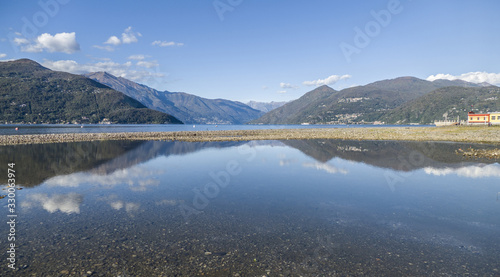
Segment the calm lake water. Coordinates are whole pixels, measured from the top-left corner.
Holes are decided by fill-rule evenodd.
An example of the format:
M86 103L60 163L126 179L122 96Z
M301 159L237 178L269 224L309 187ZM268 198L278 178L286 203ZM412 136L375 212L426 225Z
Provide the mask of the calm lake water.
M500 272L500 165L493 160L467 160L453 153L458 148L469 148L469 144L440 143L309 140L305 141L214 142L206 143L146 141L115 141L6 146L0 147L0 158L4 174L0 182L6 187L8 162L15 162L16 183L25 189L16 191L16 271L7 268L7 255L9 226L5 223L0 226L3 254L1 276L257 276L461 276L465 275L498 276ZM0 199L3 222L8 220L7 198ZM486 145L473 145L476 149L491 147Z

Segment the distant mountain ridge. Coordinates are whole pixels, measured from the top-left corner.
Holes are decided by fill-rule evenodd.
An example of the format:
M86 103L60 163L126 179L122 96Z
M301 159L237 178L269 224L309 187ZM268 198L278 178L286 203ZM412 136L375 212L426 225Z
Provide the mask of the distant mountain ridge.
M166 91L162 92L141 84L139 84L121 77L117 77L105 72L96 72L83 75L119 91L139 101L149 108L164 112L171 114L185 123L206 124L244 124L265 114L240 102L221 99L208 99L182 92L172 92Z
M421 117L415 122L399 120L396 116L388 118L387 114L404 104L419 98L438 89L451 86L465 88L469 88L474 91L484 88L486 84L476 84L458 80L437 80L433 82L412 77L398 77L400 78L379 81L362 86L353 87L338 91L334 90L327 86L321 86L305 94L301 97L267 113L251 123L270 124L299 124L303 123L318 124L332 124L355 123L382 121L389 123L429 123L430 116ZM438 114L440 111L432 111L433 115Z
M266 113L270 111L280 107L287 103L286 101L278 102L273 101L271 102L262 102L254 101L250 101L245 104L252 108L263 112Z
M19 123L95 123L103 122L116 123L183 123L176 118L168 114L149 109L138 101L106 86L80 75L76 75L64 72L52 71L31 60L24 59L0 63L0 122Z
M411 77L403 77L379 81L362 86L352 87L338 91L326 86L320 86L293 101L285 103L275 102L268 103L252 102L248 103L257 108L270 111L265 113L240 102L218 99L207 99L190 94L179 92L161 92L147 86L103 72L87 74L90 78L84 76L50 70L31 60L23 59L15 61L0 62L0 123L96 123L100 122L123 123L182 123L178 118L184 119L187 123L204 124L241 124L245 123L270 124L330 124L383 122L399 124L420 123L431 123L435 120L465 118L469 110L480 112L500 111L500 88L486 83L477 84L459 80L441 80L429 81ZM157 110L146 108L153 107Z

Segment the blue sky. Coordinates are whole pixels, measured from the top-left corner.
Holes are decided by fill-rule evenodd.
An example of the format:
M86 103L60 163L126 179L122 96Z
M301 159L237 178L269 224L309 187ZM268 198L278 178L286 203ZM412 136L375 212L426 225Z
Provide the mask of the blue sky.
M486 81L500 86L500 1L432 1L404 0L344 1L320 0L298 1L242 0L122 1L40 0L36 1L1 1L0 6L0 60L27 58L32 59L51 69L79 73L94 71L106 71L161 90L186 92L208 98L223 98L242 101L286 101L295 99L319 85L326 84L337 89L403 76L413 76L424 79L457 78L475 82Z

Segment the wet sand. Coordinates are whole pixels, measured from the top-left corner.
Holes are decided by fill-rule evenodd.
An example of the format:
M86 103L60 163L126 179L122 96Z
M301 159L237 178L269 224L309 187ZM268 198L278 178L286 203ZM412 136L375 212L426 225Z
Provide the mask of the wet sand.
M197 142L208 141L240 141L263 140L290 140L323 139L362 140L393 140L416 141L443 141L500 144L500 127L478 127L453 126L449 127L383 127L351 128L285 129L250 130L212 131L153 132L104 133L79 133L57 134L11 135L0 136L0 145L34 144L89 141L120 140L172 140Z

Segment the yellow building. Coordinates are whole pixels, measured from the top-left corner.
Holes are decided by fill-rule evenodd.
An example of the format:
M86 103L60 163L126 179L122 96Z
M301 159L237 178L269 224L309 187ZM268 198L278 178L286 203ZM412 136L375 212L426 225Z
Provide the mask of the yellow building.
M496 125L500 125L500 112L494 112L490 113L490 123Z

